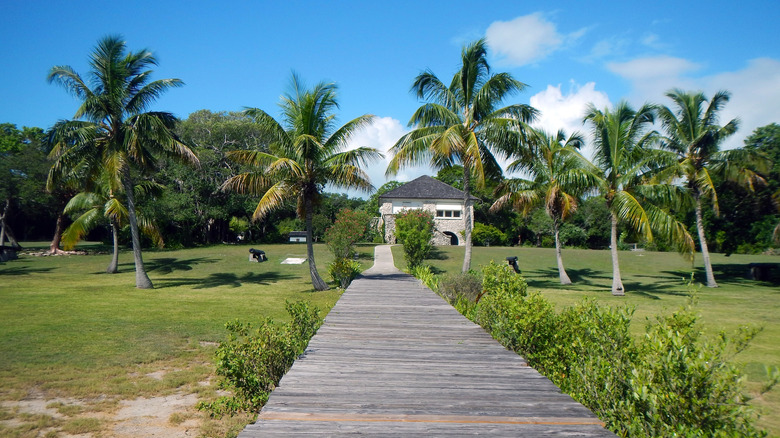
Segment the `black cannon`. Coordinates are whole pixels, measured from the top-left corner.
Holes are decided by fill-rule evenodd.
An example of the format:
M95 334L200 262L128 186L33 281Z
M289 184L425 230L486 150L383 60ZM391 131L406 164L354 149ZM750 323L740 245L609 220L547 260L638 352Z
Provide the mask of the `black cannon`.
M264 251L251 248L250 250L249 248L250 256L250 261L261 262L267 261L267 258Z
M508 263L508 265L512 266L516 273L520 274L521 272L517 263L518 258L517 256L514 256L510 257L506 257L506 259Z

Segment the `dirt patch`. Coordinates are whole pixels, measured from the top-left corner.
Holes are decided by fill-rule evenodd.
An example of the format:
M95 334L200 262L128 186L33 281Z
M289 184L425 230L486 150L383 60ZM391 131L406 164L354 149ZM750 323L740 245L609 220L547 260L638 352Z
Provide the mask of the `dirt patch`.
M88 407L90 401L68 398L45 398L39 394L19 401L2 401L0 405L5 410L21 414L45 415L64 422L71 419L83 417L98 418L104 422L103 433L97 435L121 438L152 437L184 437L197 436L201 423L200 416L195 408L198 399L196 394L179 393L174 395L119 401L119 407L111 412L95 412L89 411L72 416L60 414L61 407L74 405ZM25 422L21 417L1 422L4 426L14 428L24 426ZM72 435L61 433L57 436L64 438L89 438L92 434Z
M197 402L197 396L193 394L176 394L176 395L120 401L120 410L114 416L115 425L112 436L119 438L145 436L184 437L196 435L199 422L195 419L190 419L177 425L171 423L170 418L174 413L192 410Z

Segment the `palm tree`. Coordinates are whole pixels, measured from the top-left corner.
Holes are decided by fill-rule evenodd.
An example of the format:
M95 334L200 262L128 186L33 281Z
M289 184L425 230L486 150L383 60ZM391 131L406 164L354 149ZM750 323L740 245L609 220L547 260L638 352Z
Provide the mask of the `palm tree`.
M529 134L534 153L530 160L523 155L509 165L508 171L518 171L526 173L531 179L514 178L505 180L497 187L496 192L499 196L490 209L494 212L509 204L525 215L542 205L552 221L556 247L556 254L560 283L566 285L571 283L563 264L561 245L559 235L559 228L577 209L579 198L596 184L597 168L578 152L584 141L578 132L566 138L564 130L559 130L555 136L540 130Z
M314 258L312 232L313 208L318 203L325 185L341 188L369 191L373 189L368 177L361 167L383 156L376 149L365 147L344 151L348 141L355 132L369 124L373 119L373 115L364 115L354 119L336 129L333 111L337 106L336 85L332 83L320 83L310 90L305 89L299 78L294 74L291 83L291 92L281 98L282 119L281 123L259 108L250 108L245 111L271 139L268 152L260 150L240 150L229 152L228 157L236 162L252 167L252 171L233 176L223 183L222 189L262 196L253 214L253 220L259 220L291 199L297 200L297 212L299 217L304 219L307 236L307 253L312 283L316 290L327 290L328 286L319 275Z
M81 192L72 197L64 208L63 213L67 214L82 213L65 230L62 235L62 242L64 249L70 250L94 228L107 219L111 227L113 246L112 259L106 271L111 274L118 272L118 264L119 244L118 237L121 227L128 222L128 211L124 204L115 194L121 190L118 184L110 185L110 176L104 174L92 190ZM140 231L150 237L157 247L162 247L163 243L162 236L153 222L147 218L139 211L137 215ZM155 183L147 181L137 185L134 190L138 193L160 192L161 187Z
M720 144L738 129L739 120L733 119L721 127L718 123L718 113L731 97L727 91L718 91L708 103L702 92L687 92L674 88L665 95L673 101L674 108L662 107L658 109L659 118L666 134L661 140L661 147L676 154L677 161L665 170L667 177L681 177L685 179L686 189L694 201L697 231L705 268L707 287L718 287L712 269L702 216L702 201L710 198L715 214L718 214L717 194L711 176L715 173L720 173L727 179L741 183L752 190L755 185L764 181L752 168L760 168L766 161L759 158L757 153L741 149L719 151Z
M54 146L51 155L55 160L49 174L49 186L56 184L58 176L68 173L72 168L83 167L87 180L94 180L105 170L120 180L125 192L135 265L137 288L152 288L153 285L145 271L142 257L137 214L133 190L134 180L139 174L153 169L160 158L172 158L198 165L198 157L172 132L177 119L169 112L145 111L167 89L184 85L179 79L163 79L150 82L151 66L157 65L157 60L148 49L130 53L119 36L109 36L100 40L90 56L90 78L87 82L69 66L56 66L51 69L47 79L62 86L82 101L72 120L58 121L48 133L48 141Z
M409 123L415 129L400 138L392 148L393 156L386 173L393 176L404 166L427 164L438 170L458 164L463 166L464 217L465 223L465 252L462 270L466 273L470 268L472 244L471 189L472 177L479 188L483 187L486 175L500 175L501 170L493 154L508 156L514 145L521 144L526 124L535 118L537 111L528 105L518 104L499 107L505 98L524 89L526 85L516 80L508 73L490 74L490 69L486 59L487 51L485 39L481 39L463 48L461 56L461 66L448 87L429 70L417 75L411 90L419 98L428 101L416 110Z
M625 293L620 273L617 249L617 227L619 222L625 223L632 230L648 241L652 241L654 231L676 243L681 253L692 251L693 241L684 226L662 207L682 208L682 198L679 187L670 184L654 183L648 177L658 164L669 160L668 154L647 147L655 138L657 133L646 130L654 122L653 107L646 105L635 111L625 102L620 102L612 112L608 109L598 110L592 104L588 107L584 120L592 125L592 137L595 148L595 163L600 170L597 187L604 196L611 215L611 250L613 270L612 295L621 295Z

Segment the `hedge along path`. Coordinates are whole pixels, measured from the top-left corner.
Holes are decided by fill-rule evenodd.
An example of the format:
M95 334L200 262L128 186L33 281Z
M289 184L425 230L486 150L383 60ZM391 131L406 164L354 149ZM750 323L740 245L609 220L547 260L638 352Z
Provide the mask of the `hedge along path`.
M574 400L528 365L523 358L503 347L480 327L466 319L444 300L413 277L395 269L389 245L375 248L375 265L353 282L330 312L302 357L298 359L273 392L255 424L247 426L239 437L364 434L413 435L455 435L486 434L511 437L524 436L614 436L592 412Z

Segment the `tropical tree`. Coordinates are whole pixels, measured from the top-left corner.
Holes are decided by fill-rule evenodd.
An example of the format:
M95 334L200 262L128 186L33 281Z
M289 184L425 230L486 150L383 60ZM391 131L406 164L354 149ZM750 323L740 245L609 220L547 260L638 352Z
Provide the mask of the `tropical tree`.
M466 226L464 234L465 252L462 270L466 273L470 268L472 241L472 228L471 205L472 177L477 187L484 187L486 177L500 177L501 170L494 155L507 156L514 146L522 143L526 124L534 119L537 112L529 105L517 104L499 107L506 98L523 90L527 86L507 73L491 74L487 59L487 49L485 40L481 39L463 48L461 55L461 65L448 87L430 69L418 75L414 81L411 90L417 97L428 102L417 109L408 124L415 128L409 133L401 137L391 149L393 156L386 173L393 176L404 166L428 164L435 169L442 169L455 165L463 165L464 218Z
M754 169L766 167L761 164L767 162L757 152L740 149L720 151L720 144L738 129L739 121L735 118L720 127L718 113L731 97L727 91L718 91L709 102L702 92L688 92L674 88L665 95L673 101L673 108L665 107L658 107L658 116L666 135L660 139L661 147L674 153L677 157L677 161L665 170L665 175L670 178L681 177L685 179L685 188L694 201L696 224L708 287L718 287L714 277L705 232L702 213L702 202L709 199L714 211L718 214L718 199L712 177L714 173L720 174L727 180L734 181L748 187L752 191L755 185L764 181Z
M259 108L250 108L245 111L271 139L267 153L263 150L240 150L229 152L228 157L238 163L249 166L251 170L229 178L223 183L222 189L262 196L253 214L253 220L260 220L274 210L284 206L287 200L293 199L297 200L297 215L304 220L307 236L307 254L312 284L316 290L327 290L328 286L322 279L317 271L313 249L313 220L314 208L319 202L326 184L338 188L363 190L367 192L373 189L367 174L361 167L383 155L373 148L361 147L351 150L345 150L347 143L354 133L372 121L373 115L362 115L336 128L333 110L337 108L336 84L322 82L307 90L295 73L291 81L291 89L280 101L282 115L281 123Z
M145 49L134 52L128 51L125 42L118 36L108 36L100 40L90 56L90 76L87 82L70 66L54 66L48 74L48 82L57 83L82 101L72 120L59 120L49 131L48 140L53 146L51 154L55 161L49 173L48 187L56 185L60 177L80 167L86 181L95 181L102 172L107 172L120 180L125 192L136 272L136 288L153 288L152 283L145 271L142 257L136 205L133 191L134 179L144 172L152 170L162 158L171 158L194 164L198 163L197 157L173 132L177 119L169 112L146 111L158 97L170 88L183 86L180 79L165 79L150 81L151 67L158 64L152 52Z
M629 228L647 241L652 241L655 232L674 242L682 253L688 253L693 250L693 240L683 225L663 208L683 208L683 199L680 187L670 184L653 182L650 176L657 165L670 161L669 154L648 147L656 137L657 133L646 129L654 122L653 107L646 105L635 111L627 102L621 102L612 110L599 110L592 105L588 107L584 120L591 125L593 143L595 147L595 163L600 170L596 187L605 198L611 219L611 251L613 270L612 295L621 295L625 293L619 267L617 229L619 221L626 224Z
M529 136L535 154L529 160L524 153L509 165L508 171L518 171L530 175L528 179L519 178L505 179L496 190L498 197L491 207L491 211L498 211L509 203L525 216L537 208L544 207L546 213L552 221L552 226L555 239L557 264L561 284L572 284L563 265L561 244L559 233L560 227L577 209L580 197L595 185L598 171L578 150L585 143L580 133L574 133L567 138L564 131L560 129L555 136L538 129Z
M112 258L106 272L111 274L118 272L119 232L123 226L127 224L129 215L126 206L117 194L121 192L121 183L110 184L110 175L104 174L93 187L92 191L81 192L72 197L64 208L64 213L78 215L62 234L62 245L65 250L70 250L93 229L107 220L111 228L113 247ZM163 244L163 238L155 224L141 212L137 211L137 217L140 231L146 235L160 248ZM144 181L134 187L136 194L159 193L162 187L150 181Z

